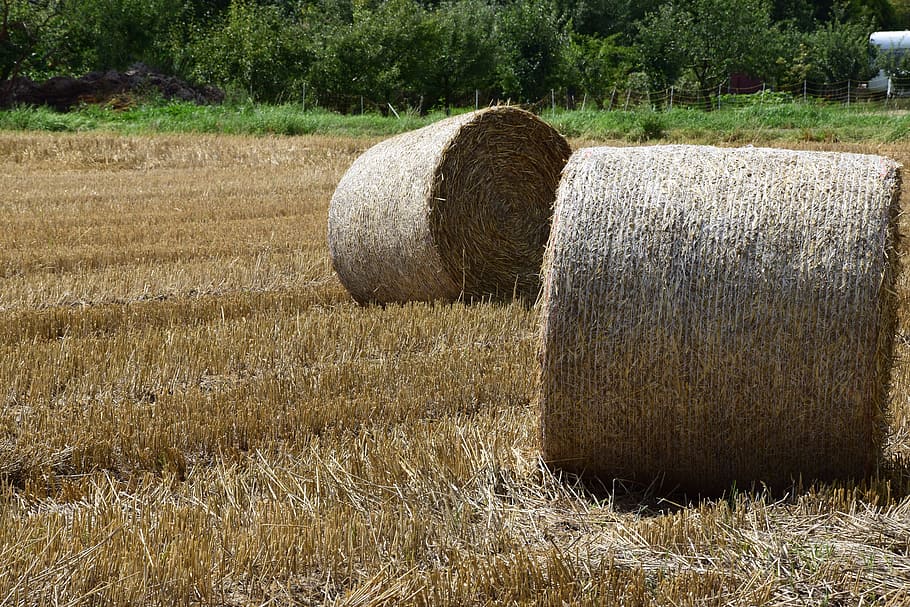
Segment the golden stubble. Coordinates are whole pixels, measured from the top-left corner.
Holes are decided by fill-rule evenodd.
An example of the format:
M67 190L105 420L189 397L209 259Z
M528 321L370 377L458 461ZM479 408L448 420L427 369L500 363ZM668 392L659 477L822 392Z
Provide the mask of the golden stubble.
M332 274L325 234L329 199L341 175L371 141L317 137L291 138L10 134L0 134L0 540L0 604L426 604L576 604L677 605L869 603L902 604L910 584L910 414L908 368L907 274L898 283L903 307L897 345L888 469L866 484L805 487L786 496L745 492L681 505L621 486L593 487L555 476L539 463L536 407L537 313L518 304L357 306ZM910 165L910 146L827 147L882 153Z

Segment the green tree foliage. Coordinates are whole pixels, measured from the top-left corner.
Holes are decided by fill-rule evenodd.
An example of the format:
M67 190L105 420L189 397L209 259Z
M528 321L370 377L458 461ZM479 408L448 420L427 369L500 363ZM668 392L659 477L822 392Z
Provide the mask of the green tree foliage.
M615 34L605 38L575 34L571 35L566 58L568 80L580 88L582 92L590 96L597 107L602 107L604 99L613 86L625 80L635 64L634 49L618 44L619 35Z
M623 34L628 31L631 24L632 4L631 0L557 0L555 6L564 18L571 20L573 32L578 34L604 36L615 34Z
M563 83L564 69L564 53L568 40L568 29L555 8L546 0L522 0L501 10L498 21L498 38L501 52L500 61L497 69L499 86L505 95L517 101L537 101L548 95L551 89L558 87Z
M771 59L766 52L774 29L770 15L771 4L765 0L686 0L682 2L666 4L639 24L638 51L642 65L655 83L664 86L674 82L685 72L691 73L702 91L713 91L734 72L740 71L763 77L769 70Z
M354 16L354 2L350 0L304 0L300 5L300 20L310 26L322 31L327 25L352 24ZM361 10L366 9L365 5L361 5Z
M233 0L227 11L215 26L201 34L194 42L192 51L193 61L192 74L196 79L243 91L256 100L275 101L299 95L302 77L310 62L310 54L306 46L305 32L293 21L289 22L279 6L258 4L250 0Z
M468 96L477 89L486 89L494 83L498 48L495 40L490 34L495 28L495 13L489 5L479 0L467 0L460 2L447 2L441 5L428 17L431 31L430 60L426 66L425 81L429 97L440 101L447 112L456 98Z
M679 30L681 25L691 20L691 16L688 12L668 4L659 8L657 12L649 14L646 19L638 24L639 29L636 46L638 60L656 88L668 88L680 78L686 66L686 54Z
M615 86L625 86L632 74L654 87L685 86L713 92L733 73L744 72L773 84L807 80L830 83L869 78L873 71L867 38L873 29L910 27L910 0L100 0L0 0L0 83L18 74L40 77L126 67L138 60L164 71L215 84L261 101L298 100L304 85L326 105L349 111L359 107L359 96L385 110L388 104L426 109L467 103L477 88L490 97L533 103L549 96L551 88L586 95L596 103ZM903 66L885 66L902 75Z
M852 21L863 21L874 20L876 28L890 28L896 26L896 18L895 6L901 1L877 0L772 0L772 18L776 21L791 20L801 31L812 31L819 25L834 20L835 14L839 14L840 18Z
M635 38L635 23L643 19L648 15L655 12L663 5L668 3L668 0L630 0L629 5L629 22L625 25L629 39Z
M424 8L412 0L387 0L375 10L355 6L352 23L334 25L324 37L318 59L310 73L312 82L323 91L337 95L361 95L381 102L383 111L386 103L394 103L403 97L412 102L419 97L427 82L433 42L438 32L429 19Z
M136 62L142 62L158 68L171 71L175 68L174 48L184 41L175 39L187 17L187 7L182 0L81 0L71 3L66 16L70 26L69 43L77 49L78 64L73 67L78 71L113 69L123 69Z
M773 0L771 6L771 13L772 19L776 22L787 22L794 27L801 31L810 31L815 28L817 24L816 17L816 8L817 2L813 2L809 0Z
M896 27L897 23L897 14L893 5L889 0L853 0L848 4L846 16L852 21L867 22L871 20L874 29L892 29Z
M836 6L832 20L807 36L807 66L806 77L811 80L828 84L844 82L848 80L865 80L873 76L877 70L874 65L875 49L869 43L869 34L875 29L871 22L845 21L844 11Z
M906 30L910 29L910 0L892 0L890 4L891 4L895 14L895 20L893 26L894 29L899 30Z
M73 5L73 0L0 0L0 83L20 74L40 76L53 73L65 73L69 71L70 28L66 15Z

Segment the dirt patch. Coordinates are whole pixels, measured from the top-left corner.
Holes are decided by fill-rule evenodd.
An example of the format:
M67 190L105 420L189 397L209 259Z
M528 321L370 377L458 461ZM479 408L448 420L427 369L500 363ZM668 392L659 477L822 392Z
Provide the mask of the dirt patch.
M81 104L113 104L117 106L128 106L139 96L159 96L169 100L190 101L201 105L222 103L224 92L212 86L197 86L174 77L155 72L146 66L138 64L123 72L112 70L101 72L93 72L78 78L60 76L38 83L26 77L18 77L0 84L0 108L8 108L20 105L47 106L64 113Z

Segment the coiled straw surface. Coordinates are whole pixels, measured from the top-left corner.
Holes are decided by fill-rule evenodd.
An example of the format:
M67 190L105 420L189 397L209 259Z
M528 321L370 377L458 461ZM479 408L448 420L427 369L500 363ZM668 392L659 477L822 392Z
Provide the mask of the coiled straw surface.
M468 298L509 298L515 294L534 300L540 290L540 269L559 175L571 151L563 136L528 112L510 107L496 107L451 118L377 144L357 159L338 184L329 209L328 238L333 265L343 284L359 303Z
M900 176L898 164L878 156L763 149L724 149L696 146L661 146L631 149L590 148L577 151L568 162L560 187L544 267L541 362L542 451L549 464L575 472L649 483L662 480L665 488L712 492L762 481L775 488L796 480L860 477L876 467L883 440L895 321L896 222Z

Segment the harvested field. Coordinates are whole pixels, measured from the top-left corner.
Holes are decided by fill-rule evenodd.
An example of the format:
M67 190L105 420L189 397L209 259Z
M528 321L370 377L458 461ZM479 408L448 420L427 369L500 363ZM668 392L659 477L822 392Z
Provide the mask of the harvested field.
M540 463L538 443L536 312L518 304L357 306L333 275L325 235L329 200L342 173L372 141L324 138L147 137L0 134L0 519L0 604L457 605L543 604L704 605L902 605L910 602L910 285L906 272L898 285L901 307L887 470L864 484L799 487L775 495L730 491L723 498L690 502L615 485L591 486L555 476ZM888 154L910 167L910 146L838 146L840 150Z

